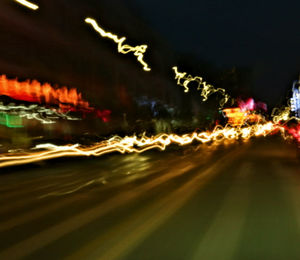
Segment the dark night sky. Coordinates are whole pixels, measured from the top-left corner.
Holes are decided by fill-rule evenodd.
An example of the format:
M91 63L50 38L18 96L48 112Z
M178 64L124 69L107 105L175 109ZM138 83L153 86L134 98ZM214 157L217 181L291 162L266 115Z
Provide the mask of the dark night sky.
M257 98L272 105L284 100L293 80L297 79L300 69L300 23L299 16L300 0L275 1L267 0L263 1L213 0L142 0L50 0L35 0L41 7L38 12L32 12L21 7L11 0L0 1L0 73L23 78L34 78L59 84L77 87L87 94L97 89L99 99L108 95L114 96L119 91L106 87L111 80L111 85L126 84L121 75L130 75L128 81L133 82L132 92L143 88L153 90L153 95L166 96L161 90L168 92L165 81L170 80L170 88L176 87L171 66L181 64L173 64L173 52L167 45L172 45L175 56L186 53L197 56L200 60L206 60L219 68L248 67L253 74L253 92ZM101 25L121 35L127 36L129 43L136 44L144 43L149 44L146 56L153 68L152 72L148 74L142 71L131 55L119 55L111 42L101 39L82 22L88 14L101 20ZM163 37L166 43L163 48L158 43ZM162 79L158 73L166 71L167 76ZM152 87L158 85L157 80L162 87ZM203 76L200 70L198 75ZM208 82L214 85L213 81Z
M247 66L253 70L254 84L254 93L262 99L276 104L287 92L289 84L300 74L300 21L299 16L300 4L299 0L276 1L272 0L257 1L223 0L157 0L145 1L133 0L139 7L144 18L152 28L161 34L179 51L192 53L211 62L215 65L220 67L239 66Z

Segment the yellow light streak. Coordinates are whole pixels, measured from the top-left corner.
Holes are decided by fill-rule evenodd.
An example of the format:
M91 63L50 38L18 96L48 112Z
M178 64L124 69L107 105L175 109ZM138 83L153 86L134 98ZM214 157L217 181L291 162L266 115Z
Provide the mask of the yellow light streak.
M116 43L118 44L118 52L123 54L127 54L131 52L133 52L139 62L143 65L143 69L146 71L150 71L151 70L148 65L143 59L148 46L146 45L140 45L133 47L127 44L123 45L123 44L126 39L126 37L119 38L118 36L111 33L112 32L107 32L98 25L95 19L87 17L85 20L86 23L91 25L94 29L96 31L104 38L108 38L112 40Z
M290 118L290 107L286 107L283 109L279 110L278 108L274 108L272 112L272 114L273 122L277 124L281 121L288 121Z
M272 119L275 124L280 124L278 123L285 124L292 120L298 121L299 123L300 119L300 118L299 118L295 116L291 116L291 110L290 106L285 107L280 109L278 108L274 108L271 115Z
M193 77L192 75L187 75L187 73L185 72L179 72L177 66L175 66L171 69L173 69L175 73L175 80L177 80L177 85L183 86L186 93L189 91L189 84L192 82L196 82L198 85L197 90L201 90L201 96L203 97L203 101L206 101L210 95L217 92L221 94L223 97L219 104L222 107L227 103L230 97L229 95L225 93L225 89L219 88L215 88L211 85L206 83L203 79L202 77L197 76Z
M129 137L127 136L123 138L118 136L115 136L107 140L97 143L88 147L77 144L60 146L52 144L40 144L33 148L30 152L16 153L7 153L0 155L0 167L10 166L24 164L46 160L60 157L89 156L100 156L104 154L115 152L123 153L140 153L155 148L160 150L164 150L171 144L176 144L182 146L190 144L196 141L202 143L212 142L217 143L227 140L236 140L240 138L247 140L254 136L265 136L272 133L276 130L284 131L284 127L277 126L271 122L263 124L259 124L243 127L232 127L228 125L224 127L217 125L213 131L209 132L208 131L199 133L194 132L192 133L182 135L170 134L165 133L150 137L144 136L140 137L134 136Z
M36 10L40 7L39 6L28 1L24 0L15 0L13 1L17 2L22 5L27 7L28 8L35 10Z

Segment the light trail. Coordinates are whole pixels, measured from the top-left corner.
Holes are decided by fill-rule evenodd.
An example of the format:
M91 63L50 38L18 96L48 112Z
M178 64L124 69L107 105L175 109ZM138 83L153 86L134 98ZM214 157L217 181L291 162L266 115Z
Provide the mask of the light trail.
M44 124L55 123L54 119L60 118L70 120L79 120L68 115L69 112L79 112L84 114L91 113L95 114L96 117L101 118L103 122L108 122L110 119L111 110L108 109L100 110L90 106L89 102L84 100L81 93L74 88L60 87L61 88L54 87L47 83L42 84L36 80L19 81L16 79L9 79L4 75L0 75L0 96L2 95L7 96L13 99L34 103L43 104L47 105L48 108L35 104L27 106L18 106L11 104L5 106L0 101L0 111L11 112L17 112L22 117L29 119L34 119L38 120Z
M17 115L22 118L33 119L35 119L39 121L44 124L50 124L55 123L55 120L61 118L59 119L72 120L80 120L80 118L71 117L66 113L59 112L56 110L36 105L38 104L33 104L28 106L20 105L16 105L12 104L6 105L0 102L0 112L10 113L16 115Z
M272 119L275 124L285 124L289 122L290 121L294 120L300 122L300 118L291 115L291 108L292 107L288 106L281 109L277 108L274 108L271 115Z
M100 156L104 154L115 152L123 153L141 153L151 149L165 150L168 145L175 144L182 146L190 144L196 141L201 143L214 142L219 143L225 140L236 140L240 138L247 140L254 136L265 136L279 130L284 131L282 127L275 125L271 122L263 124L258 124L245 127L235 127L227 126L223 127L218 124L212 132L203 132L199 133L195 132L188 134L181 135L171 134L161 134L149 137L145 136L140 137L134 136L122 138L118 136L115 136L107 140L100 142L88 147L82 146L78 144L60 146L52 144L39 144L28 152L18 153L8 153L0 155L0 167L4 167L24 164L62 157L95 156Z
M283 108L274 108L271 115L272 117L273 122L277 124L280 123L286 124L288 122L292 120L296 120L296 121L300 122L300 115L299 117L300 109L300 80L293 82L293 88L292 86L293 95L288 104L288 105ZM293 117L290 112L294 112L295 114Z
M26 0L15 0L13 1L17 2L22 5L28 8L33 10L37 10L39 7L39 6L30 2Z
M285 107L282 109L274 108L271 115L272 117L273 122L276 124L280 123L281 121L285 121L285 122L290 120L291 119L290 114L290 107Z
M189 90L189 84L192 82L196 82L198 85L197 90L201 90L201 96L203 97L203 101L206 101L211 94L216 93L220 93L223 97L223 99L219 103L222 108L229 100L230 96L226 94L225 89L219 88L215 88L211 85L206 83L202 78L202 77L197 76L193 77L192 75L187 75L187 73L185 72L179 72L177 67L175 65L172 69L174 70L175 74L175 80L177 80L177 85L183 86L184 88L184 92L188 92Z
M21 82L16 79L9 79L4 75L0 75L0 95L5 95L10 97L16 100L20 100L29 102L51 104L57 104L64 111L80 109L90 110L94 109L89 106L89 103L82 98L82 94L78 92L75 88L68 89L67 87L55 88L48 83L41 84L41 83L35 80L28 80Z
M85 21L86 23L91 25L95 31L96 31L104 38L108 38L114 41L118 46L118 52L123 54L127 54L131 52L133 52L139 62L143 65L143 69L146 71L150 71L151 70L148 65L143 59L148 46L146 45L140 45L133 47L127 44L123 45L123 44L126 39L126 37L119 38L118 36L111 33L112 32L107 32L98 25L95 19L91 18L86 18Z

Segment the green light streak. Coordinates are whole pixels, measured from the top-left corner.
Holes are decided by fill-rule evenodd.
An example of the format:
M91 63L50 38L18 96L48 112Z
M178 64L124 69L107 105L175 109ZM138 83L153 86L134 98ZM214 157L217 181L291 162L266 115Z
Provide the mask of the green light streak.
M3 125L10 128L21 128L23 127L22 123L22 119L17 115L12 115L5 113L0 113L0 125Z

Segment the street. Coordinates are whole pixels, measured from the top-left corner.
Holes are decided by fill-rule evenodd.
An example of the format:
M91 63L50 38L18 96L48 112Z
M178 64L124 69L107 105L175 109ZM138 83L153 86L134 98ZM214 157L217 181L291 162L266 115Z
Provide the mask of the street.
M238 259L300 259L300 163L295 146L275 137L264 138L215 146L211 144L192 145L185 147L171 147L164 152L153 150L139 154L111 154L96 158L62 158L29 165L0 169L0 259L126 259L130 260L163 259Z

